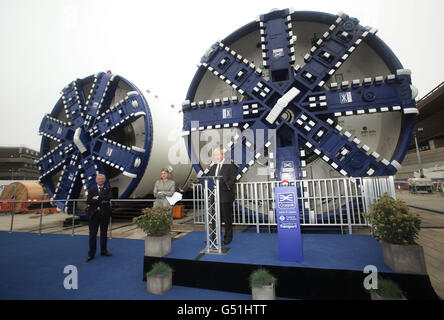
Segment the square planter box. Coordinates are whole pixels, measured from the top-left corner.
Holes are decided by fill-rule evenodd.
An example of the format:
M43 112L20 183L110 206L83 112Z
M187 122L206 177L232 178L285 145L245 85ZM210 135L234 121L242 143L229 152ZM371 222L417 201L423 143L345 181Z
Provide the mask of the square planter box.
M406 298L404 297L396 299L397 298L386 298L381 296L373 290L370 291L371 299L372 300L406 300Z
M150 293L158 295L162 295L172 288L172 275L171 273L167 275L164 275L147 276L146 280L147 284L147 292Z
M401 245L393 244L381 241L382 246L385 264L389 267L395 272L402 273L427 275L426 267L423 249L420 245Z
M158 257L162 257L170 253L171 251L171 236L169 233L166 235L158 237L152 236L147 236L145 240L145 256Z
M252 288L252 300L275 300L275 286L273 283L272 285L264 286L256 288Z

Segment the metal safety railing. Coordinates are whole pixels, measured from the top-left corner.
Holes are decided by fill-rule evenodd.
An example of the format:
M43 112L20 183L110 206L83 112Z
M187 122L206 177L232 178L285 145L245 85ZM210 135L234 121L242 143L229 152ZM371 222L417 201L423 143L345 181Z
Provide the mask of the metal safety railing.
M342 178L320 179L289 181L289 186L296 186L299 202L300 221L302 226L334 226L347 227L351 235L353 226L367 226L368 223L363 214L369 211L372 203L385 193L396 197L393 177L379 177L377 178ZM262 226L270 227L276 226L275 205L275 196L274 189L282 183L278 181L269 181L265 182L254 182L236 183L235 188L236 196L233 206L233 225L239 225L256 226L257 233ZM203 187L199 184L193 184L193 208L194 222L198 224L205 223L205 214L203 196Z
M27 217L29 213L34 213L39 215L39 221L38 226L27 226L23 227L18 231L37 232L40 236L43 232L43 228L45 225L44 217L49 213L66 213L63 211L58 211L54 204L58 202L64 203L70 209L67 209L68 213L65 221L71 219L71 226L62 228L64 232L71 229L71 235L74 236L76 227L76 217L84 215L86 216L86 199L50 199L37 201L23 200L0 200L0 216L4 216L10 214L9 226L5 230L6 223L2 221L3 231L13 232L15 227L14 223L17 216L23 217ZM111 207L115 206L118 203L146 203L146 207L151 207L156 199L111 199ZM108 231L108 237L112 239L113 221L111 216ZM30 210L26 209L30 202L34 203L34 209ZM193 199L182 199L179 203L193 202ZM39 209L35 208L38 203Z
M345 178L306 180L290 181L289 185L297 186L298 194L298 200L302 226L333 226L348 227L349 233L352 233L352 227L359 226L367 226L368 223L363 214L369 211L372 203L385 193L395 198L396 197L394 181L393 177L379 177L377 178ZM257 233L262 226L269 227L276 226L274 188L281 183L273 180L265 182L248 182L236 184L236 196L233 206L233 225L256 226ZM35 230L31 231L42 235L44 222L44 217L48 210L48 206L55 202L73 202L68 211L76 213L66 218L71 220L71 226L63 229L65 231L71 229L71 235L74 236L76 227L75 221L78 213L86 208L86 199L53 200L39 200L32 212L39 214L39 223ZM193 209L193 219L195 224L205 224L204 187L200 184L192 184L192 191L193 195L192 199L182 199L179 203L192 203ZM16 208L29 204L29 200L0 200L0 208L4 208L0 215L11 214L8 230L13 233ZM111 205L119 203L132 203L143 202L150 206L156 199L112 199ZM112 218L110 218L109 237L112 238ZM8 225L2 222L3 226ZM36 209L37 204L40 208Z
M39 223L37 231L38 235L42 233L43 222L43 218L45 213L52 212L58 212L53 210L57 208L52 204L55 202L72 203L70 210L72 212L76 212L79 202L82 203L82 202L86 204L86 199L75 199L53 200L49 199L47 200L38 200L38 204L40 205L40 209L35 209L31 210L27 209L25 211L25 205L29 205L30 201L28 200L4 200L0 201L0 207L3 207L2 213L11 213L9 232L12 233L14 226L14 221L18 213L31 213L29 212L39 213ZM74 235L75 215L74 213L72 216L72 235Z

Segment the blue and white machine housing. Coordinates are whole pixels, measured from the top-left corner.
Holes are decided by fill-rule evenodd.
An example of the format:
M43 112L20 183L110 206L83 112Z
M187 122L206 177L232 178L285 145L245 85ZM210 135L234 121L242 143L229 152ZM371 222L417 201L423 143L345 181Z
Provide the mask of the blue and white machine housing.
M411 84L410 71L405 69L387 45L375 35L378 30L361 26L358 20L342 13L337 15L315 12L294 12L287 9L273 11L242 27L224 39L215 43L202 58L188 91L186 100L183 104L184 121L182 134L185 138L190 158L197 159L202 145L191 144L193 134L210 131L233 130L233 138L224 144L225 154L235 160L234 149L242 148L242 162L238 164L237 180L247 182L272 180L339 177L384 176L394 175L400 167L408 148L417 111L415 101L417 91ZM198 176L207 175L209 165L202 162L193 164ZM273 140L267 129L275 129L275 153L268 150ZM265 132L265 145L256 145L258 131ZM267 168L269 174L265 176L260 174L260 168ZM242 134L247 130L256 136Z
M95 178L98 173L105 173L112 187L118 188L118 198L143 197L153 192L154 183L159 177L161 168L168 167L168 153L173 144L177 143L171 135L180 137L180 124L183 117L176 111L153 102L154 108L149 108L147 101L142 92L132 83L120 76L103 72L95 75L73 81L62 90L61 97L51 112L43 118L39 131L43 137L41 144L41 157L38 162L40 180L58 208L71 212L72 203L61 200L85 198L88 189L95 184ZM183 188L187 185L192 171L191 165L182 163L170 168L178 187Z
M50 114L43 118L39 132L43 136L38 164L41 181L60 209L69 209L69 204L60 200L83 198L99 172L107 174L112 187L118 187L118 198L141 197L151 193L162 167L168 166L168 157L172 145L178 142L171 135L183 136L189 159L198 159L204 145L209 152L208 141L201 139L191 144L193 134L232 132L232 136L223 145L227 155L234 159L234 150L242 150L242 158L238 166L237 181L250 182L271 180L395 175L407 151L417 111L415 101L417 91L411 84L410 71L405 69L387 45L375 35L376 29L361 26L358 20L341 13L336 16L317 12L293 12L286 9L271 12L244 26L210 48L201 60L180 113L170 108L150 108L142 92L127 80L117 75L102 73L73 81L62 90L62 95ZM191 163L182 163L174 167L174 178L179 188L185 188L193 176ZM192 165L198 177L207 174L211 163L197 162ZM262 145L256 144L258 131L264 133Z

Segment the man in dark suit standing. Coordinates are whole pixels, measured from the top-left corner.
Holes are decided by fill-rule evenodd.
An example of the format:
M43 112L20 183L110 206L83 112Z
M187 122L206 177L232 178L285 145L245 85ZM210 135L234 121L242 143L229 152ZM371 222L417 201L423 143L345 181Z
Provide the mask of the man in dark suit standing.
M108 252L106 247L107 243L107 231L111 213L110 201L112 197L111 187L105 186L106 177L102 174L98 174L96 177L97 186L91 187L88 191L87 203L88 205L89 239L89 248L88 257L85 262L87 262L93 259L96 253L97 237L98 229L100 225L100 236L101 256L112 256L112 254Z
M221 220L225 223L224 245L231 243L233 236L232 226L233 216L233 211L232 207L234 199L234 191L237 168L235 164L224 160L224 155L222 150L218 148L213 151L213 157L215 164L210 168L209 175L212 176L223 176L219 183L220 207Z

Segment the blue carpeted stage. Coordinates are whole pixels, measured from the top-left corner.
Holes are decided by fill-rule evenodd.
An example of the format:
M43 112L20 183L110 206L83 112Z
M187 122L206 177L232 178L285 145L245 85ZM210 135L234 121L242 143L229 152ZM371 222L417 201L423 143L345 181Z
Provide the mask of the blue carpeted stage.
M0 232L0 299L84 299L88 300L111 299L140 300L144 299L189 300L230 300L251 299L248 278L249 274L262 265L278 277L277 296L283 298L310 299L367 299L369 295L362 285L364 277L363 270L366 265L375 265L384 276L396 279L411 298L430 298L434 293L427 276L401 275L392 272L384 263L380 244L371 237L362 235L303 234L304 263L279 261L277 234L246 232L235 233L233 242L228 246L232 249L225 255L199 254L205 245L203 232L193 232L172 242L172 253L162 258L144 257L144 240L115 239L109 240L109 249L113 254L112 258L98 255L90 263L85 262L88 246L88 237L52 234L14 233ZM174 269L172 289L162 297L146 293L146 283L141 280L152 264L160 260L169 263ZM63 272L66 265L75 265L78 271L78 290L66 290L62 284L66 276Z
M264 267L277 277L276 295L283 298L304 299L369 299L369 293L363 286L364 278L368 275L363 272L366 266L371 265L376 267L380 276L396 280L408 299L437 299L436 295L427 276L399 274L392 272L384 263L382 248L379 242L367 235L313 234L307 233L302 235L304 261L300 263L279 260L278 237L277 233L265 233L245 232L235 233L233 242L226 247L232 248L224 255L199 254L205 246L204 239L204 232L193 232L173 242L173 251L164 258L144 257L144 269L142 279L152 264L160 260L170 264L175 270L173 284L192 287L246 294L250 292L248 278L252 271Z
M163 296L152 295L146 292L146 283L142 281L140 276L143 268L142 258L144 254L144 240L120 239L115 238L109 241L109 249L113 253L113 257L102 257L98 255L91 262L85 263L88 247L88 237L79 235L75 236L52 234L16 233L0 232L0 299L14 300L19 299L67 300L76 299L88 300L109 299L139 300L150 299L175 300L226 300L251 299L251 294L241 294L175 286ZM62 272L67 265L75 265L78 270L78 290L66 290L63 285L64 278L68 275Z
M366 235L313 234L302 234L304 259L302 263L279 261L278 238L276 233L235 232L234 240L227 247L231 248L226 255L205 255L198 260L203 261L221 262L232 263L284 266L329 269L354 270L363 271L365 266L370 265L376 266L380 272L392 272L384 263L381 244L371 237ZM192 259L196 258L201 250L205 248L205 232L193 232L173 242L173 251L165 258Z

